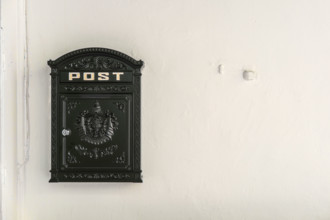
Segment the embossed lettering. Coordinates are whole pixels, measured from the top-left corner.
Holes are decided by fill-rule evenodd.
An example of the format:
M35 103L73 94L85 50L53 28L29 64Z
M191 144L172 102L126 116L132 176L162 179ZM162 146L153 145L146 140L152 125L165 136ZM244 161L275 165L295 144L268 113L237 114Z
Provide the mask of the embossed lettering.
M83 79L87 81L88 80L94 80L95 78L94 72L84 72Z
M119 81L120 79L120 75L123 75L125 73L121 72L113 72L113 75L116 75L116 80Z
M70 82L71 80L80 78L80 72L69 72L69 78Z
M92 81L96 80L103 81L109 81L110 79L110 73L108 72L97 72L99 73L91 72L83 72L82 75L83 75L82 80L85 81ZM73 81L76 79L81 79L81 73L79 72L69 72L69 81ZM124 72L114 72L111 74L116 76L116 81L120 81L121 80L121 76L124 75Z
M101 81L105 80L109 80L109 72L99 72L98 75L98 80L103 80Z

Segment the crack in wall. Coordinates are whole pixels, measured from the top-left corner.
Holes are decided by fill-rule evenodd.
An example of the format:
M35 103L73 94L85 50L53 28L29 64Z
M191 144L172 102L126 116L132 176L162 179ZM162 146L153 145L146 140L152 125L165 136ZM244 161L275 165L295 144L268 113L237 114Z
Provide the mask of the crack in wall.
M23 115L24 113L23 120L24 125L23 128L24 139L23 152L23 160L21 163L17 162L17 167L18 171L28 163L30 158L30 128L29 99L29 68L28 63L25 68L24 75L24 102ZM27 55L25 58L26 64L27 62Z

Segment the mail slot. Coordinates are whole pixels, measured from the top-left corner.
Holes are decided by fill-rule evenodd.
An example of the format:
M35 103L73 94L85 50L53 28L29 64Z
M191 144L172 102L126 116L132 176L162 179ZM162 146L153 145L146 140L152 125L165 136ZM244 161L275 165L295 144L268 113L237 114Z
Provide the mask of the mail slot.
M134 59L118 51L102 48L85 48L68 53L53 61L49 59L48 64L51 68L51 178L49 182L142 182L140 163L141 159L140 152L140 129L141 69L143 62Z

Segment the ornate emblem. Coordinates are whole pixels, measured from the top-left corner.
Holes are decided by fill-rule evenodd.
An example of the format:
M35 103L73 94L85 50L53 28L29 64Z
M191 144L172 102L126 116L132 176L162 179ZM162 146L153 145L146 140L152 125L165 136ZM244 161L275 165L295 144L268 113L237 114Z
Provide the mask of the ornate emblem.
M85 110L81 112L77 119L77 123L81 140L89 143L95 145L99 145L107 142L111 140L114 134L115 130L117 130L119 124L116 117L108 110L103 112L100 105L98 101L96 101L91 111Z

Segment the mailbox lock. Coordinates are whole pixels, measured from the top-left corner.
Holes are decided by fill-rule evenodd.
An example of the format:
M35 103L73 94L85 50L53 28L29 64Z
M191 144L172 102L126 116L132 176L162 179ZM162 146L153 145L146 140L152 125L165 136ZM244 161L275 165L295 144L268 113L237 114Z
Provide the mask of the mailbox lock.
M65 136L67 136L71 134L71 130L67 129L69 130L65 129L63 129L62 131L62 135Z

